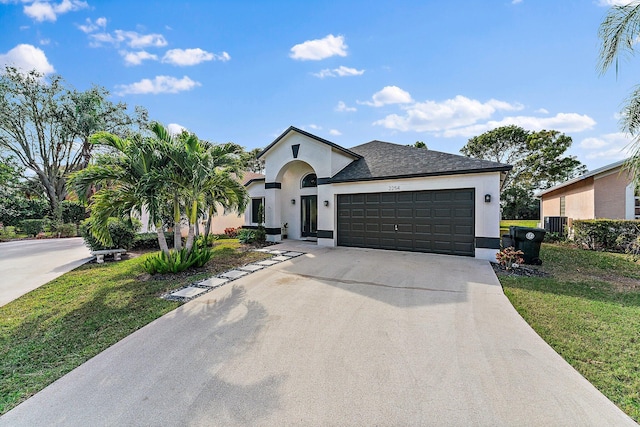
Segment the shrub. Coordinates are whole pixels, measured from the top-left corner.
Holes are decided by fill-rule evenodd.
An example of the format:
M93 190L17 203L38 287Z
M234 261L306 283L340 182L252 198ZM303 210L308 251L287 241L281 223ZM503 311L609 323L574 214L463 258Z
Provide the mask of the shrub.
M77 224L73 223L63 223L61 224L56 224L52 225L52 232L60 237L76 237L78 234Z
M563 233L557 232L547 232L544 236L544 240L542 240L546 243L552 243L563 242L567 240L567 236Z
M245 229L243 228L238 231L237 237L239 242L242 243L246 244L255 242L257 238L256 233L257 230L249 229Z
M181 272L191 267L202 267L213 257L213 250L207 247L203 248L194 245L190 253L185 249L178 251L170 251L168 255L162 252L148 256L143 263L143 267L148 273L153 274L159 273L161 274Z
M132 245L131 249L137 250L144 249L154 249L159 250L158 236L156 232L150 232L146 233L142 233L136 234L134 241ZM173 247L173 233L165 232L165 238L169 247Z
M20 227L23 233L28 234L26 235L35 237L38 233L43 232L47 223L47 219L28 219L24 220L20 223Z
M106 246L95 237L91 232L92 220L90 218L81 222L80 229L80 233L91 250L97 250L122 248L128 250L132 247L137 231L142 224L137 220L127 221L117 218L109 218L108 223L108 228L112 241L112 245Z
M78 224L87 217L85 207L82 203L78 201L73 201L65 200L61 202L62 219L64 223L71 223Z
M12 239L16 237L15 227L11 226L3 226L5 227L0 227L0 241Z
M211 234L207 236L201 235L200 235L196 241L196 244L201 247L212 247L214 244L217 239L218 241L218 236L216 235Z
M230 238L234 238L237 237L238 231L241 229L239 228L229 227L224 229L224 234Z
M639 235L639 229L640 221L628 220L619 220L598 219L594 220L573 220L574 235L574 239L576 243L586 249L619 252L625 252L625 242L632 240ZM621 239L620 236L626 236Z
M254 231L256 231L255 236L255 240L262 243L266 241L266 230L264 226L258 226L258 228Z
M517 266L524 263L523 257L524 253L520 250L517 250L513 247L506 247L496 254L496 258L499 264L503 266L507 269Z

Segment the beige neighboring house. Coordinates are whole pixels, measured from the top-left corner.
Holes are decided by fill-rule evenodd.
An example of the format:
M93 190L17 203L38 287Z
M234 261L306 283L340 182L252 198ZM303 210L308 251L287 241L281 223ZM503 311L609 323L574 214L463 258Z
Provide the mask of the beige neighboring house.
M540 218L558 216L573 219L640 219L640 205L631 176L623 167L625 161L623 160L587 173L538 193L538 196L541 200L541 209Z
M217 214L213 217L210 234L223 234L225 229L230 228L236 228L241 227L244 223L244 212L237 213L235 212L223 213L225 209L219 204L216 211L223 214ZM262 179L264 182L264 175L251 172L245 172L242 181L243 185L253 181ZM141 232L154 232L156 228L148 226L148 212L143 211L141 219L143 225L142 226ZM206 225L207 218L198 218L200 232L204 232ZM184 223L181 228L181 234L185 237L188 233L188 226Z

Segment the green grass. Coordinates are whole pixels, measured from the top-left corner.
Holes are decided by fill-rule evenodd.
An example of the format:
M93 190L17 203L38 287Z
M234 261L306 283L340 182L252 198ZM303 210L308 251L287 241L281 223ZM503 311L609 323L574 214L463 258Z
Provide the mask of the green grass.
M128 335L166 313L177 307L181 304L158 298L163 293L231 268L266 257L260 253L239 251L238 240L224 240L216 245L214 257L204 268L184 273L174 277L150 278L141 267L144 256L123 261L103 264L89 264L72 271L0 308L0 414L4 413L76 367Z
M606 396L636 421L640 421L640 265L633 263L626 255L591 251L545 244L540 253L544 262L542 269L550 273L552 277L499 277L507 296L518 311L539 335Z
M535 228L538 227L539 220L500 220L500 236L505 234L509 234L509 226L514 226L531 227Z

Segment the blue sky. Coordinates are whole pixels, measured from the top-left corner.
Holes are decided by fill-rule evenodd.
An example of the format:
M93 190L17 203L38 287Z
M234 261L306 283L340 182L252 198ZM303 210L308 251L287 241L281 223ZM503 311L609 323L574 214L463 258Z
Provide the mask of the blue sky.
M625 0L579 0L395 1L188 1L0 0L0 65L11 64L62 75L74 88L85 89L94 83L110 90L113 100L146 107L151 118L176 128L181 126L212 142L234 141L248 148L264 147L291 124L348 148L375 139L405 144L424 140L430 149L455 153L471 138L499 125L516 124L530 130L557 129L573 137L571 152L591 170L623 158L628 138L619 132L617 114L625 97L640 80L640 57L623 60L617 77L614 69L602 76L597 73L598 27L611 4Z

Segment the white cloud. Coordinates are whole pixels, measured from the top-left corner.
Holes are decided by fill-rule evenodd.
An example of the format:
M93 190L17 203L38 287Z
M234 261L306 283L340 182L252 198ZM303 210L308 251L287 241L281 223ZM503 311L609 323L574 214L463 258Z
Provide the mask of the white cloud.
M40 22L47 21L55 22L57 20L57 16L71 11L75 11L89 7L86 2L77 0L64 0L60 3L52 3L47 1L43 1L35 0L37 1L23 7L23 12L28 16Z
M350 68L345 66L341 66L332 70L330 69L324 69L317 73L313 73L313 75L320 78L331 77L359 76L363 74L366 70L358 70L354 68Z
M199 48L194 48L192 49L172 49L166 52L162 60L163 63L168 63L179 66L189 66L198 64L205 61L217 60L225 62L230 60L230 56L226 51L218 55Z
M56 70L49 62L43 50L28 44L20 44L10 50L5 54L0 54L0 66L3 70L5 66L13 66L25 72L30 71L34 69L46 75L54 72Z
M313 130L321 130L322 128L322 127L315 124L312 124L308 125L309 128Z
M118 90L118 95L135 94L151 94L172 93L176 93L190 90L198 86L202 86L200 82L194 81L187 76L185 76L181 79L169 76L156 76L153 80L149 79L142 79L141 81L127 85L120 85L116 86Z
M43 39L39 40L39 44L45 46L50 44L51 42L51 40L47 38L48 39Z
M627 5L631 3L636 0L600 0L598 3L599 6L603 6L607 7L614 6L622 6Z
M534 111L535 112L541 114L549 114L549 111L547 109L543 108L540 108Z
M475 136L495 128L510 125L516 125L528 130L537 131L545 129L551 129L566 133L573 132L579 132L591 129L596 125L596 121L587 115L583 115L576 113L559 113L554 116L550 117L516 116L512 117L506 117L498 121L490 121L480 124L458 128L448 129L443 132L442 136L447 137L458 137L456 136L470 137Z
M170 134L174 135L178 135L182 133L184 131L188 131L188 129L183 126L179 124L173 123L171 123L167 125L167 129Z
M332 128L329 132L330 135L335 136L339 136L343 134L338 130L334 129L333 129Z
M140 51L132 52L123 50L119 52L123 57L127 66L139 65L145 60L156 60L158 59L157 55L144 51Z
M411 95L407 92L396 86L387 86L372 96L372 101L356 101L360 104L379 107L390 104L404 104L413 102Z
M459 95L454 98L439 102L428 100L424 102L418 102L404 107L405 115L392 114L374 123L392 129L403 131L414 131L423 132L427 131L438 132L473 125L480 120L489 119L497 110L504 110L508 111L522 109L521 104L513 104L492 99L484 103Z
M133 31L115 30L113 34L104 32L100 33L94 33L89 35L92 41L91 46L96 47L100 46L104 43L108 43L117 46L121 43L125 43L130 47L136 49L141 49L147 47L165 47L168 43L162 34L143 34Z
M344 42L344 36L334 36L331 33L322 39L309 40L294 46L291 49L290 57L299 60L320 60L335 56L346 56L348 47Z
M494 99L484 102L458 95L454 98L439 102L430 100L423 102L416 102L401 106L404 114L391 114L373 124L400 131L433 132L442 137L471 137L495 128L508 125L517 125L529 130L553 129L563 132L581 132L592 128L597 123L590 116L573 113L559 113L551 117L517 116L505 117L499 120L490 120L497 112L518 111L525 107L518 103L511 103Z
M79 25L78 24L78 28L85 33L88 34L98 30L102 28L103 29L106 27L107 21L105 17L100 17L94 22L89 18L85 19L85 24Z
M346 105L343 101L339 101L337 105L334 109L335 111L340 112L353 112L357 111L357 108L355 107L350 107Z
M510 3L514 4L518 4L522 3L523 0L512 0L512 2Z
M586 138L580 142L580 147L587 151L586 158L589 159L595 159L600 158L612 160L612 161L619 160L629 157L631 153L631 148L632 138L627 134L619 132L615 133L605 134L598 137L594 137Z

